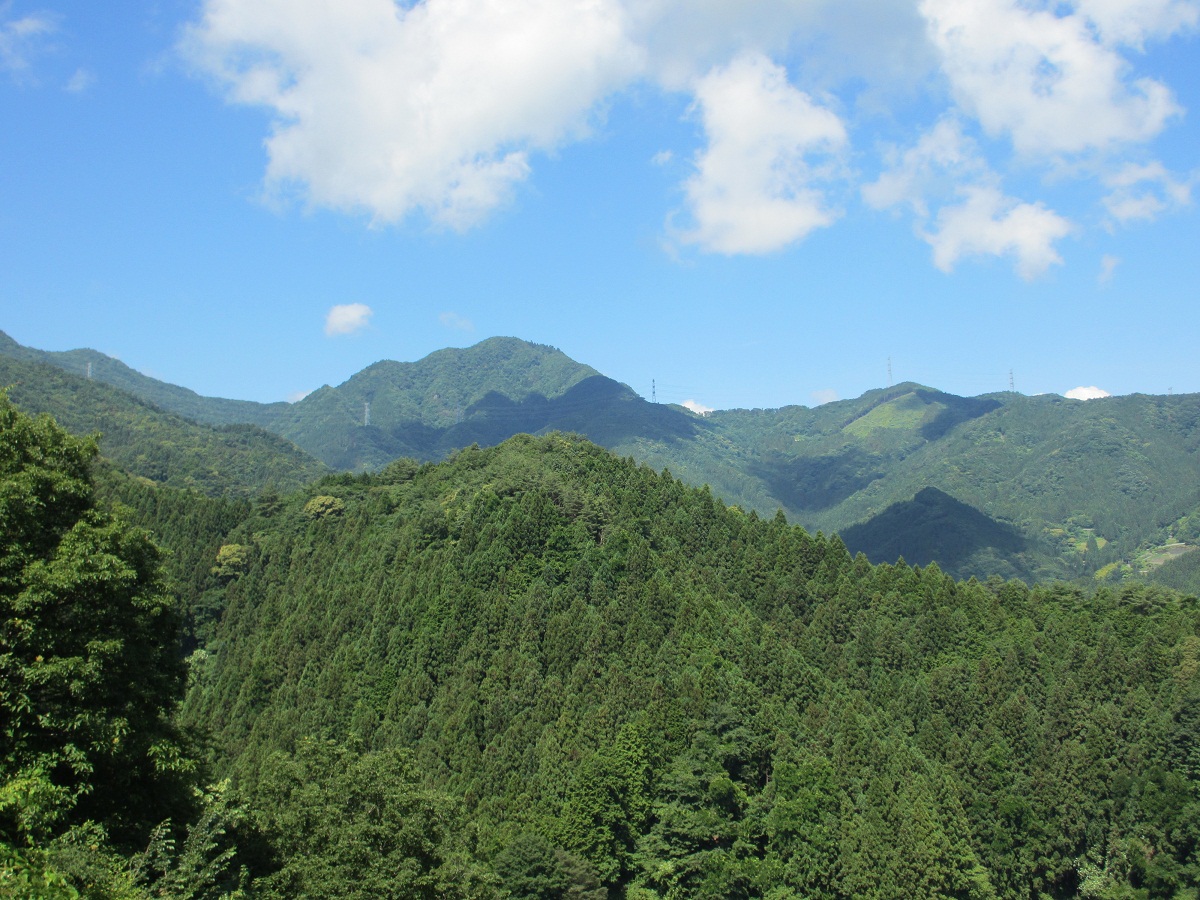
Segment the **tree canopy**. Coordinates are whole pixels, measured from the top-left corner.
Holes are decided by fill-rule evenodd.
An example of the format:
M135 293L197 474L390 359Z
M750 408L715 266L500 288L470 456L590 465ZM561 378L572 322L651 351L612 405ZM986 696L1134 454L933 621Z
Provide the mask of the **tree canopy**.
M0 397L0 564L0 702L4 715L0 754L4 775L2 815L3 840L16 844L52 835L86 819L103 823L116 836L131 837L153 824L169 802L165 786L181 763L180 744L170 716L183 691L185 674L179 653L180 621L173 598L164 590L159 575L159 553L145 533L96 508L88 470L97 451L94 441L72 437L46 418L31 419L18 412L7 398Z

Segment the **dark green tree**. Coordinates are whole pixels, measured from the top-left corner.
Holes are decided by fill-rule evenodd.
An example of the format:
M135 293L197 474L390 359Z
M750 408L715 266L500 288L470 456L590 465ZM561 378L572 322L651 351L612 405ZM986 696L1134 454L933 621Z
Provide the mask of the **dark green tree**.
M450 797L422 788L410 756L397 750L360 753L330 741L303 740L293 753L272 755L250 799L253 820L276 857L266 864L274 870L255 883L255 895L264 898L395 898L399 900L470 900L495 896L489 879L457 845L457 809Z
M594 872L582 859L555 846L541 834L534 832L522 832L515 836L494 860L494 868L504 887L513 900L604 900L607 896Z
M95 506L89 468L97 452L95 440L72 437L47 417L31 419L0 395L0 723L0 841L22 846L51 838L86 820L100 824L117 843L136 844L160 820L183 811L184 777L190 766L169 716L184 687L185 672L179 651L179 615L159 579L159 552L145 534Z

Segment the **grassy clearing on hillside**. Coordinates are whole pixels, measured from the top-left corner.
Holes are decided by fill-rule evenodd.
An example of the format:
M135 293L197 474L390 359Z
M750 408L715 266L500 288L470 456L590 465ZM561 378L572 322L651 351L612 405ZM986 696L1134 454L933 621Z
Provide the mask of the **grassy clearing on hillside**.
M1180 542L1174 542L1144 551L1138 555L1136 562L1143 575L1147 572L1196 549L1196 546Z

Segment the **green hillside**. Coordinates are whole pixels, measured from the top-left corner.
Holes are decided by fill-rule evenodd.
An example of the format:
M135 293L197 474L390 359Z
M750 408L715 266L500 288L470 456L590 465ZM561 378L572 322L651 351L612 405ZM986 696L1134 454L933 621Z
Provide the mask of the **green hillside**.
M1200 395L1148 397L1134 395L1081 402L1051 396L1012 399L989 415L962 424L936 443L921 447L892 469L886 482L876 482L851 498L820 524L839 529L846 522L864 519L930 485L1020 530L1027 540L1049 547L1040 554L1038 577L1088 574L1115 560L1131 558L1141 547L1166 541L1174 523L1200 503Z
M1086 595L1075 589L953 582L936 568L872 567L833 541L726 507L711 496L574 438L553 435L463 451L439 466L398 464L376 475L327 478L267 517L250 518L230 539L246 548L243 567L227 579L222 622L185 706L184 721L211 731L217 767L249 786L277 780L278 753L306 753L308 735L375 753L407 747L426 785L461 800L480 855L512 884L528 884L536 865L599 880L613 897L891 897L1170 896L1199 884L1195 740L1200 610L1170 594L1141 587Z
M262 404L246 401L204 397L188 389L163 382L140 373L114 358L89 348L66 351L43 351L21 345L0 330L0 356L25 361L46 363L78 376L121 389L158 407L195 421L211 424L267 424L280 409L288 407L286 403Z
M321 464L279 436L252 425L206 426L165 411L129 393L42 362L24 361L0 355L0 387L7 386L8 396L27 413L51 413L63 427L78 435L99 434L102 454L132 474L162 485L199 491L212 496L248 497L268 488L288 492L328 470Z
M1033 572L1029 543L1015 528L998 522L931 486L922 490L910 501L895 504L867 521L844 530L841 535L851 553L864 552L874 563L893 562L901 558L912 565L925 566L935 562L945 569L956 571L988 572L1002 577L1032 580Z
M470 348L440 350L415 363L383 361L366 368L341 385L319 389L272 418L270 427L336 469L354 470L375 469L400 456L439 458L451 449L473 442L464 431L484 434L492 444L520 431L531 407L559 399L574 385L599 373L572 360L554 348L509 338L491 338ZM468 429L460 427L469 419L474 420Z
M1027 397L1012 392L965 399L910 382L817 407L716 411L703 418L679 407L647 402L631 390L550 348L510 338L492 338L469 348L438 351L415 363L379 362L336 387L324 387L293 405L211 400L156 382L88 350L49 355L0 339L0 354L34 356L79 369L86 357L93 362L93 378L111 378L143 396L211 422L240 414L286 438L337 470L372 471L401 456L434 461L472 443L490 447L517 433L577 432L617 453L670 471L692 485L708 484L725 501L769 517L778 509L811 531L854 532L855 546L880 562L903 550L906 559L935 560L953 575L985 577L995 572L1034 579L1116 577L1135 571L1138 554L1153 546L1190 539L1176 525L1200 504L1200 395L1114 397L1083 402L1051 395ZM915 498L928 488L983 517L970 527L972 551L952 532L956 516L934 515Z
M1195 599L1138 583L1117 589L952 581L936 567L873 566L834 539L743 511L575 436L515 437L492 449L467 448L438 465L399 459L374 475L330 475L292 495L229 504L105 471L98 495L87 484L92 449L0 400L0 516L9 539L0 555L0 890L16 897L263 900L383 897L616 900L850 898L1188 897L1200 888L1200 610ZM163 583L153 546L124 517L152 520L165 537L195 544ZM184 678L176 643L190 630L192 635L184 707L170 719ZM947 498L927 492L918 501L936 513L970 517ZM102 498L117 499L125 512L105 512Z
M1191 595L1200 596L1200 552L1192 550L1186 554L1170 560L1147 576L1150 581Z
M693 483L708 483L721 495L764 513L778 507L809 529L840 533L855 526L859 547L876 560L885 560L889 532L926 532L923 539L910 534L908 544L916 559L935 559L954 574L984 577L996 571L1042 578L1084 577L1117 560L1131 560L1140 549L1172 538L1175 524L1200 503L1200 395L1114 397L1084 402L1055 396L1027 397L1015 394L960 399L909 383L812 409L738 410L710 413L694 440L674 444L646 441L615 445L616 450L664 467ZM1015 558L1015 544L993 545L981 555L958 555L937 542L944 535L907 516L921 513L913 498L929 487L993 520L992 535L1016 530L1023 548Z

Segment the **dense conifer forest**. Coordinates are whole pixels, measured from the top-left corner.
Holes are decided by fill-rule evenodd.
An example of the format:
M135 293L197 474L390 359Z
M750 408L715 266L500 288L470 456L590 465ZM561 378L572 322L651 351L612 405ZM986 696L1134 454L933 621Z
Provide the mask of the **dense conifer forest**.
M1115 586L950 578L936 566L874 565L839 540L742 509L573 435L520 436L429 464L400 458L374 473L336 475L238 500L156 485L96 458L95 444L0 401L0 706L1 893L19 897L362 898L1183 898L1200 891L1200 606L1195 596L1131 580Z

